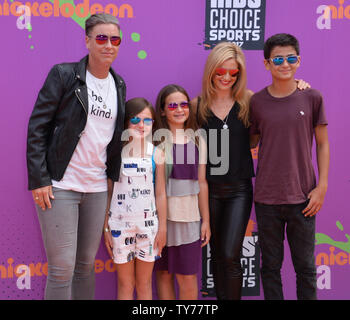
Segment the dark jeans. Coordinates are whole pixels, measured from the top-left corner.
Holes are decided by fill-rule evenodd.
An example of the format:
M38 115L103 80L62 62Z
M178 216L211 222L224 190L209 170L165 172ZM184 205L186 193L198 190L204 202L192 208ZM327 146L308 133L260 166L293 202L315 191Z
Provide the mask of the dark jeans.
M241 297L243 274L240 260L242 245L250 215L252 204L252 184L251 179L237 181L229 185L209 183L210 224L212 235L210 241L212 269L217 298L221 300L239 300Z
M316 289L316 272L314 252L315 244L315 216L310 218L303 215L302 210L306 207L308 202L300 204L272 205L267 205L259 203L255 203L255 209L257 221L259 241L262 257L262 262L261 275L265 299L268 300L282 300L283 298L281 275L280 271L282 266L284 255L284 250L285 228L291 253L292 260L296 276L297 298L301 300L317 300Z

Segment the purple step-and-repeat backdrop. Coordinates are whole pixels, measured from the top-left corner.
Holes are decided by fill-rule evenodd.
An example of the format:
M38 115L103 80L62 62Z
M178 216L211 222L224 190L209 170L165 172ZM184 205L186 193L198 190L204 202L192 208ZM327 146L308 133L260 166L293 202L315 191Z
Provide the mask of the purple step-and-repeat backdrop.
M318 299L350 299L350 222L348 201L350 186L350 177L347 163L350 153L347 147L350 135L347 130L350 113L348 102L348 72L350 17L350 0L283 0L153 0L149 1L135 0L68 0L26 1L0 0L0 18L2 46L0 83L2 112L0 130L1 143L0 190L0 299L43 299L47 265L38 221L30 193L27 189L27 178L25 158L27 123L37 95L50 68L53 64L80 60L86 53L83 25L88 12L106 11L120 18L123 40L118 57L112 67L123 76L127 84L127 98L142 96L154 103L159 89L168 83L177 83L186 88L192 97L199 95L204 65L211 48L221 39L235 42L242 47L246 55L249 88L256 91L270 83L270 77L263 64L262 46L265 39L275 33L286 32L294 34L301 42L301 66L296 77L304 79L323 93L329 125L329 134L331 153L331 164L329 178L329 188L323 208L317 217L316 254ZM242 264L244 268L244 299L263 299L259 273L260 262L255 214L253 209L242 251ZM102 243L96 258L96 299L116 299L116 270ZM202 299L212 299L213 284L210 266L210 247L203 250L203 267L199 281ZM295 278L288 247L286 243L286 256L282 271L286 299L296 299Z

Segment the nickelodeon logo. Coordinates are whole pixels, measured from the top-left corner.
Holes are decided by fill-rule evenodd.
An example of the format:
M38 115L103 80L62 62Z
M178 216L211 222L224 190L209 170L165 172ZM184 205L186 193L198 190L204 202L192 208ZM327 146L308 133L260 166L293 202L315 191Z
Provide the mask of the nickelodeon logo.
M331 29L331 24L332 19L345 19L345 18L350 20L350 2L348 6L344 6L344 4L345 0L339 0L339 5L338 9L335 5L319 5L316 12L320 15L317 20L316 24L318 29L322 30L325 29Z
M58 17L62 16L68 18L75 16L80 18L84 18L91 14L100 13L107 13L120 18L134 18L133 8L130 4L123 4L118 7L116 4L111 3L104 6L99 3L90 4L90 0L85 0L81 3L75 5L73 1L61 0L50 0L50 2L28 2L23 3L19 1L13 1L10 3L6 0L0 6L0 16L10 16L8 15L19 16L23 15L30 16L39 16L48 18L51 17Z
M48 262L43 263L39 262L35 263L30 263L29 265L23 264L14 265L14 258L7 258L7 267L3 264L0 265L0 279L8 279L17 278L16 283L18 289L21 290L27 289L27 290L31 289L31 278L35 276L39 276L40 277L48 275ZM95 265L94 269L96 274L103 273L101 272L105 271L112 273L116 271L116 266L112 259L105 261L99 259L95 259Z
M39 276L48 276L48 263L37 262L33 262L27 265L23 264L14 265L14 259L10 257L7 260L7 267L3 264L0 265L0 278L5 279L23 276L26 270L27 270L30 277ZM102 273L104 271L111 273L116 271L116 266L111 258L106 261L99 259L95 259L95 265L94 269L96 274Z

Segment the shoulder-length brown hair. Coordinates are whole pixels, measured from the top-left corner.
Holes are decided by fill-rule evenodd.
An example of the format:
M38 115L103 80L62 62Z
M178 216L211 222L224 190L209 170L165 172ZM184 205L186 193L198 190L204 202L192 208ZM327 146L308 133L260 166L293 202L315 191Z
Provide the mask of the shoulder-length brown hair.
M195 113L190 104L190 98L186 90L182 87L173 83L162 88L159 93L156 100L156 121L155 130L160 129L170 129L165 115L163 113L165 107L165 101L168 96L173 93L178 92L182 93L186 98L189 103L189 116L184 125L184 129L193 129L194 131L198 129Z
M147 109L151 112L152 118L154 121L155 119L155 112L153 107L151 103L147 100L143 98L139 97L135 98L133 98L127 101L125 105L125 109L124 126L126 128L128 128L129 123L130 119L134 117L140 113L145 109Z
M215 70L226 61L234 58L238 65L239 71L240 71L236 81L232 87L232 98L239 103L240 107L238 117L247 128L249 125L249 96L250 96L246 87L247 83L245 57L242 50L235 44L228 42L222 42L217 44L211 52L208 57L205 65L202 83L202 89L200 103L198 110L197 109L199 122L201 124L206 123L210 113L210 107L216 94L216 89L213 82L213 78L215 75Z
M154 121L156 117L154 109L151 103L147 100L141 97L136 97L138 98L133 98L125 102L125 108L124 126L125 130L127 130L129 126L129 120L136 116L144 110L147 109L151 112L152 118ZM130 140L125 140L122 145L126 145L129 141ZM152 135L154 132L154 126L153 124L152 131ZM130 137L127 138L130 139Z

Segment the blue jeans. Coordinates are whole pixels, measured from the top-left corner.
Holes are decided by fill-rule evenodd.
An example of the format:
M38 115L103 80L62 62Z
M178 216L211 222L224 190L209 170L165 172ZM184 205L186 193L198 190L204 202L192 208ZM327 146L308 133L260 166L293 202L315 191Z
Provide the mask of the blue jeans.
M94 299L95 287L95 276L94 267L95 257L100 244L104 220L107 201L107 192L85 193L53 188L53 192L55 199L51 200L52 208L43 211L40 207L36 206L42 233L48 264L48 273L45 292L45 299L50 300L87 299Z
M282 266L284 255L284 250L285 228L291 253L292 260L296 276L297 298L301 300L317 300L316 272L314 252L315 244L315 216L311 217L306 217L302 214L302 210L307 206L308 202L300 204L272 205L267 205L259 203L255 203L255 209L257 221L259 241L262 257L262 262L261 275L265 299L268 300L282 300L283 298L281 275L280 271Z

